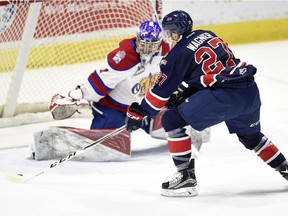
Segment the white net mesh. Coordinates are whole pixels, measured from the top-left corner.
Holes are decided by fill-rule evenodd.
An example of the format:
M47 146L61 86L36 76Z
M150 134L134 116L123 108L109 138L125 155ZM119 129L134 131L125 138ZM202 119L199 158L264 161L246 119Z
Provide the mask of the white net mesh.
M29 8L34 4L41 4L39 15L31 44L29 44L29 49L28 58L25 62L25 70L17 99L17 105L14 115L21 113L46 111L49 99L55 93L68 90L75 87L92 72L105 57L108 52L117 47L120 40L126 37L134 37L140 23L154 17L152 8L148 0L50 0L39 3L27 3L27 1L10 1L15 3L0 6L0 57L1 61L0 68L0 117L3 112L6 103L16 98L6 98L10 87L11 90L11 81L13 76L19 76L14 74L15 65L20 48L23 46L23 34L25 28L30 25L27 20Z

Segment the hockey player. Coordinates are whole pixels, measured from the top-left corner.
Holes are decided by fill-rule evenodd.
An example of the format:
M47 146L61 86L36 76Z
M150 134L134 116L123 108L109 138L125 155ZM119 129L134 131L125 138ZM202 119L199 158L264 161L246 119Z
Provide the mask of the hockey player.
M161 39L161 29L158 23L153 21L148 20L141 24L136 37L125 39L119 43L119 47L112 51L108 54L104 66L91 73L86 81L79 85L65 96L57 94L53 96L50 106L51 113L55 119L64 119L69 117L75 113L80 107L92 101L92 107L93 117L90 129L111 129L118 128L125 125L125 120L127 107L134 101L141 101L148 89L154 86L159 74L159 63L161 59L170 49L169 45L166 41ZM35 135L35 143L31 151L35 159L53 159L50 157L56 157L54 153L49 154L44 150L52 151L58 148L52 143L63 137L59 136L51 137L51 130L41 131ZM166 135L163 129L156 132L151 130L151 126L154 121L149 120L143 129L153 137L166 139ZM201 146L202 138L197 131L190 129L197 141ZM207 142L210 136L210 130L204 135ZM63 156L58 152L58 157L62 157L69 152L64 150ZM62 147L58 147L59 151L65 149L62 143ZM44 148L45 142L48 147ZM61 143L65 142L65 140L61 140Z
M236 133L240 142L248 149L253 151L265 162L288 180L288 163L284 156L274 144L260 131L260 111L261 103L258 89L254 79L257 69L252 65L242 61L234 56L227 44L211 31L201 30L192 30L193 22L190 16L185 11L177 10L166 15L161 22L164 33L176 43L173 49L162 59L160 64L161 74L157 83L154 88L149 90L140 105L136 102L131 104L127 111L126 126L130 132L141 127L145 118L155 116L168 100L172 93L182 81L186 82L191 90L190 95L179 105L165 112L162 118L162 124L168 135L168 144L171 155L178 172L176 178L162 184L162 196L194 196L198 194L196 188L197 182L194 167L194 160L191 156L191 138L185 132L184 126L189 125L200 131L224 121L230 133Z

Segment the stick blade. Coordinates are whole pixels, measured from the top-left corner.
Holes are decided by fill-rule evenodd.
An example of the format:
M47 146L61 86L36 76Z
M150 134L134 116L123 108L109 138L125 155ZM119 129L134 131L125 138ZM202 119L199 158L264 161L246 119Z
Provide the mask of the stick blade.
M23 174L17 174L13 173L15 174L8 174L6 177L7 180L12 182L23 183L25 180L25 178Z

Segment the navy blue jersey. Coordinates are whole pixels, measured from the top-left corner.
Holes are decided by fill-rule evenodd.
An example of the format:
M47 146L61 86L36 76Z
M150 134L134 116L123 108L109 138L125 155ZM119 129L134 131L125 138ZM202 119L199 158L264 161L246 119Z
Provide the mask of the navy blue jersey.
M147 93L141 105L146 112L153 116L163 107L171 95L177 88L182 81L184 81L190 85L188 86L195 89L216 88L247 88L253 81L256 69L253 65L249 65L234 56L234 55L226 43L210 31L200 30L192 31L187 37L181 39L176 45L161 61L160 66L161 72L159 76L157 84Z

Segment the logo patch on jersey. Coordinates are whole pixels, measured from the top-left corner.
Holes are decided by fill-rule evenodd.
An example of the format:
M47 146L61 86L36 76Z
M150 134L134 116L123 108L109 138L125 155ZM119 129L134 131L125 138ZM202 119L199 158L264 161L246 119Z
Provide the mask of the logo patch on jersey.
M125 51L118 51L113 58L114 62L117 64L123 59L124 59L126 55Z
M153 75L150 73L148 77L142 79L140 82L133 86L132 91L133 94L138 94L139 97L141 97L145 95L147 91L155 85L158 78L158 76L157 74Z
M239 69L239 74L243 75L244 74L247 72L247 69L245 68L241 69Z
M135 76L136 76L144 72L145 70L145 68L142 64L140 67L139 65L134 75Z

